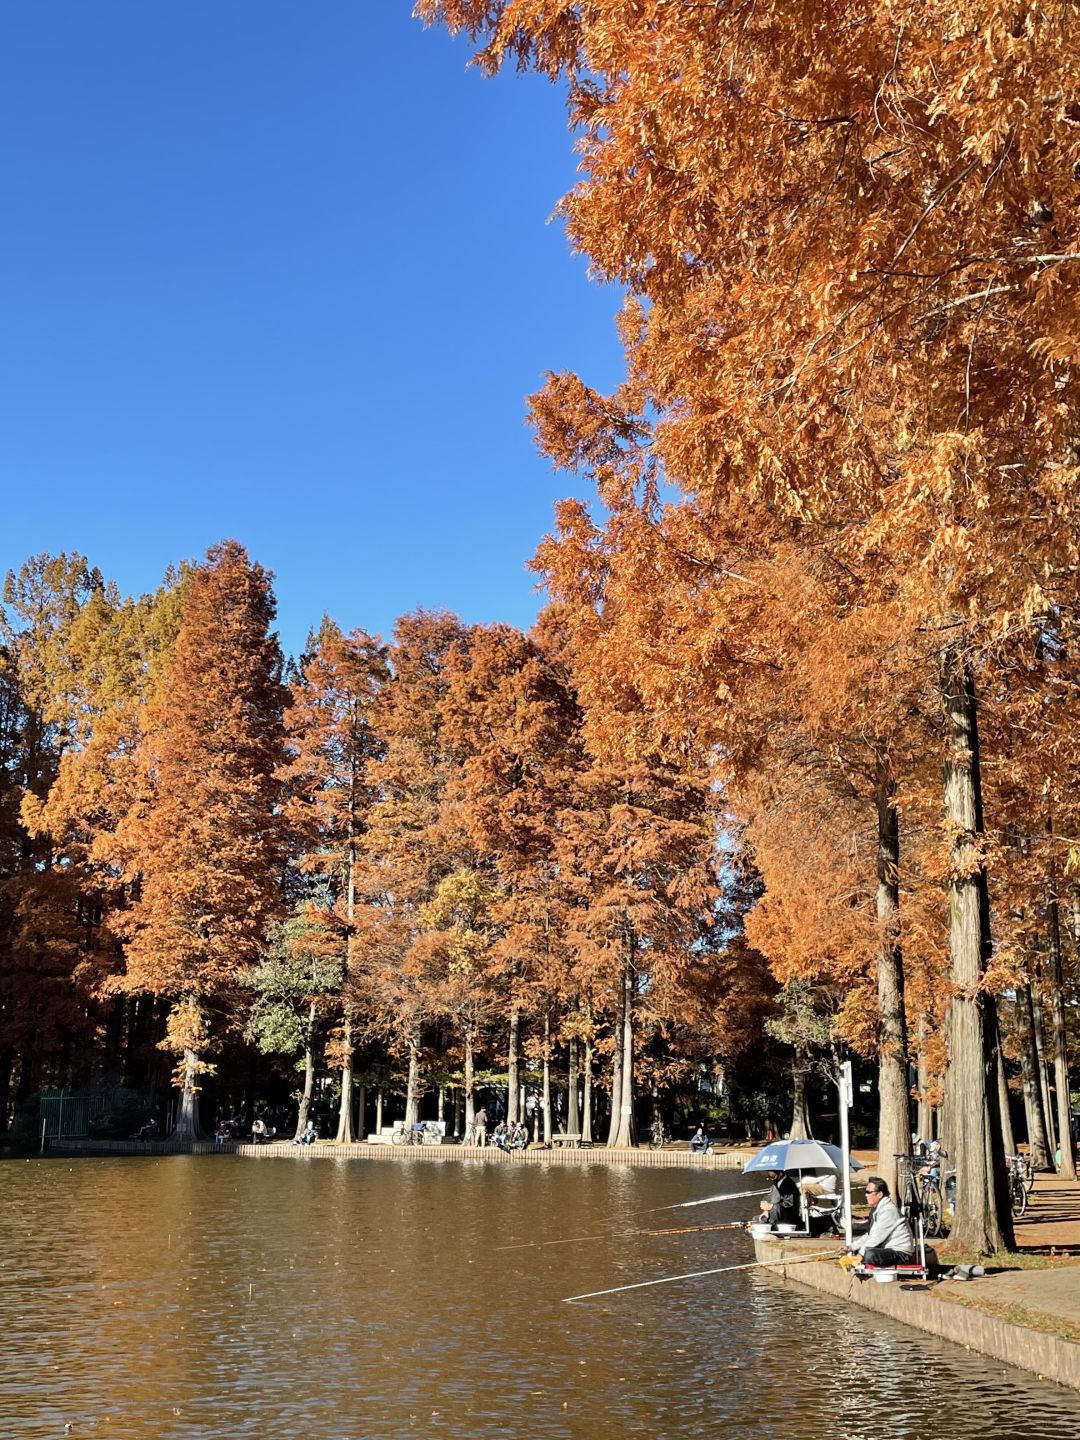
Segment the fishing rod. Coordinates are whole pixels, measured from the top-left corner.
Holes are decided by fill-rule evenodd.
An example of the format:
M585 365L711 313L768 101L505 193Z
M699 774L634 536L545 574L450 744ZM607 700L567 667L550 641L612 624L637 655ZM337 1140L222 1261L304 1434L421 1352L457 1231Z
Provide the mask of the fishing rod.
M810 1255L773 1261L757 1261L671 1276L611 1288L563 1298L562 1303L570 1303L679 1281L757 1268L774 1268L836 1257L838 1252L834 1249Z
M698 1233L736 1228L744 1229L746 1222L737 1221L718 1224L658 1229L638 1228L598 1235L575 1237L564 1237L544 1242L521 1242L513 1244L492 1247L492 1252L501 1252L531 1248L547 1248L551 1246L578 1243L594 1242L630 1236L656 1236Z
M655 1233L681 1233L677 1230L667 1231L653 1231L634 1229L600 1235L561 1238L544 1242L521 1242L493 1247L494 1252L502 1252L530 1248L543 1248L549 1246L607 1239L633 1235ZM768 1192L762 1189L708 1197L703 1199L648 1209L640 1213L645 1216L678 1208L687 1208L723 1200L738 1200L762 1196ZM739 1228L745 1222L732 1222L729 1224L698 1228L709 1229Z
M654 1213L679 1208L688 1208L716 1202L756 1197L769 1193L765 1190L749 1190L743 1192L715 1195L700 1199L653 1208L643 1213Z

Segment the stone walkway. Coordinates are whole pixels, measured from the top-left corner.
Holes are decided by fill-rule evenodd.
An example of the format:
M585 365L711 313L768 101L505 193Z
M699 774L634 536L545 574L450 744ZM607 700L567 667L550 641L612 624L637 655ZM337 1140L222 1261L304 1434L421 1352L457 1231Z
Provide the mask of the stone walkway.
M1038 1175L1024 1217L1016 1223L1016 1238L1020 1251L1029 1252L1068 1254L1080 1258L1080 1181L1061 1180L1054 1176Z

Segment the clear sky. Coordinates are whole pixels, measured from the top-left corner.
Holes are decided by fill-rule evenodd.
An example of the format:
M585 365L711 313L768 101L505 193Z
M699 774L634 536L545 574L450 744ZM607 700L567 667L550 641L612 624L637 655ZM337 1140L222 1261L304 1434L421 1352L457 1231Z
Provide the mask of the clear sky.
M531 622L538 602L524 564L551 520L551 502L576 487L535 453L523 402L547 369L575 369L601 388L617 383L621 366L612 322L619 296L592 283L550 212L574 178L575 160L559 91L534 76L486 78L467 66L468 48L412 20L407 0L54 0L5 5L0 12L0 176L0 571L40 551L81 550L128 594L154 589L168 563L201 556L213 541L234 536L275 573L283 643L294 654L325 609L343 624L388 633L395 616L418 606L455 609L469 621Z

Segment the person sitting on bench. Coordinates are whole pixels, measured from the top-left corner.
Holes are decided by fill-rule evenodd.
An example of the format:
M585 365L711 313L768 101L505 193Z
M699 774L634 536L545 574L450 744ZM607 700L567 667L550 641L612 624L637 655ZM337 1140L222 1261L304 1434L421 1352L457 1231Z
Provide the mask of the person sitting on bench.
M915 1242L909 1226L890 1197L888 1183L879 1176L870 1176L866 1183L866 1195L870 1210L870 1222L868 1232L852 1246L852 1251L861 1255L863 1262L868 1265L883 1268L914 1263Z

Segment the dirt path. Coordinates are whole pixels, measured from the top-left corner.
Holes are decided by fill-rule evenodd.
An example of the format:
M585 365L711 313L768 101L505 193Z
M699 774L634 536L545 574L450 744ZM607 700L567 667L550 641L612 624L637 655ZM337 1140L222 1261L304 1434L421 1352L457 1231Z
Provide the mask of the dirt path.
M1080 1181L1061 1180L1054 1176L1038 1175L1024 1217L1016 1223L1017 1248L1025 1252L1055 1252L1080 1257Z

